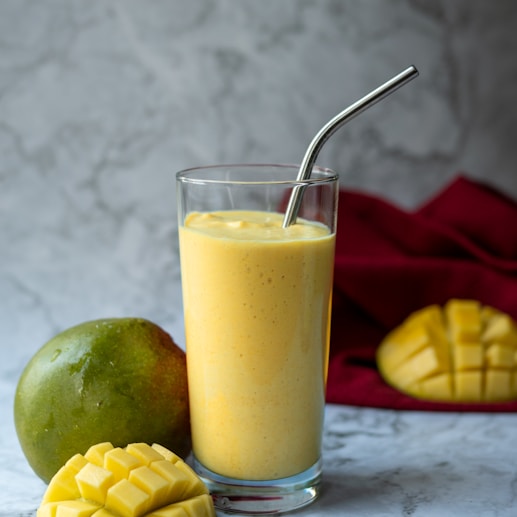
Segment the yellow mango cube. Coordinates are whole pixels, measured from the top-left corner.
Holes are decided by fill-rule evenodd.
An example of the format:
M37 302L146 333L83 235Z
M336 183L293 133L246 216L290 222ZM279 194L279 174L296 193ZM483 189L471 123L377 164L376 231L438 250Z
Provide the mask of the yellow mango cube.
M442 350L431 347L427 347L409 358L402 364L393 371L393 376L398 379L402 386L408 386L420 380L442 371L448 366L448 357L444 355Z
M91 463L88 463L79 471L75 477L82 499L90 500L102 505L105 503L108 489L113 485L115 477L112 472L102 467L100 467Z
M205 515L211 517L216 517L211 498L208 494L202 494L184 501L167 506L155 512L150 513L148 517L194 517L200 515Z
M441 309L439 305L434 304L423 308L414 312L408 316L405 322L408 326L425 326L429 328L433 328L438 326L443 325L443 318Z
M384 366L388 369L393 369L397 367L409 358L430 344L430 337L429 333L425 327L417 326L399 329L387 337L384 343L384 347L381 351Z
M477 368L478 369L482 368L484 361L484 348L481 342L458 342L453 348L454 369L458 371Z
M488 369L485 373L485 397L488 401L507 400L512 394L512 372L508 370L494 369Z
M188 464L183 461L179 461L175 463L175 467L181 471L186 475L189 480L189 484L185 489L182 495L184 499L194 498L196 496L201 495L208 494L208 490L204 484L194 471Z
M117 515L111 512L105 508L102 508L98 510L93 514L92 513L92 517L118 517Z
M455 384L454 388L457 399L463 401L481 401L483 398L483 380L481 371L461 371L455 373Z
M181 459L180 457L171 451L164 447L159 444L154 443L151 448L163 457L157 459L165 459L170 462L175 463Z
M108 490L106 500L106 507L111 510L117 513L122 517L138 517L144 515L149 505L150 497L148 494L125 479L119 481Z
M153 471L167 480L168 480L169 484L168 498L171 503L179 501L183 498L183 494L187 492L191 484L191 481L188 475L180 469L177 468L177 463L174 464L166 460L154 461L150 466Z
M129 444L126 448L127 453L137 458L141 465L147 466L154 461L166 459L164 455L169 454L178 458L180 458L164 447L162 446L155 447L145 443L132 443L134 444Z
M131 471L129 475L129 482L131 483L145 492L150 496L149 506L149 510L153 510L162 506L163 506L169 502L168 497L170 487L170 483L164 478L156 473L147 466L141 466Z
M148 513L148 517L190 517L185 508L183 508L179 503L175 503L160 509L149 514Z
M83 455L79 454L75 454L74 456L67 461L65 465L72 468L73 469L77 472L79 472L87 463L88 465L88 461Z
M517 346L517 329L512 319L506 314L498 314L489 319L483 333L483 340L490 343L492 342L496 342L510 346Z
M57 509L61 503L57 501L47 502L43 501L39 507L36 516L39 517L55 517L56 515Z
M513 347L505 345L497 342L492 344L486 349L485 354L487 366L492 367L499 368L503 368L511 370L515 365L515 352Z
M454 389L451 375L448 371L447 373L443 373L424 379L419 382L419 390L422 398L436 397L441 400L451 400L454 395Z
M70 465L65 465L57 472L50 482L43 498L43 502L59 501L66 500L73 500L79 498L80 496L79 488L75 479L76 469Z
M104 467L112 472L116 480L127 479L131 470L142 465L139 459L125 450L119 447L117 447L107 451L104 455L103 462Z
M481 329L481 308L479 302L472 300L461 300L453 299L448 302L445 307L445 311L449 327L450 334L453 341L460 342L465 341L469 342L479 340Z
M90 447L84 456L88 461L98 466L103 467L104 465L104 457L105 453L112 449L113 449L113 445L109 442L103 442L94 445Z
M189 516L196 516L206 514L204 515L208 514L212 508L212 502L210 496L206 494L202 494L183 501L179 503L186 511ZM215 515L215 512L212 514Z
M65 501L61 503L58 507L56 511L56 517L90 517L99 509L98 505L89 502L77 500L71 501Z

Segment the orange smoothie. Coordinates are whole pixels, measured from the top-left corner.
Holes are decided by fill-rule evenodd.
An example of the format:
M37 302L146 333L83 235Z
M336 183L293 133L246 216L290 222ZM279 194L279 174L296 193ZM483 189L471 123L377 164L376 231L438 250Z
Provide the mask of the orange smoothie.
M283 214L248 211L222 211L210 213L190 213L179 231L193 447L197 459L207 468L223 476L251 480L277 479L298 474L319 461L330 328L330 312L335 238L325 226L301 220L287 228L282 228Z

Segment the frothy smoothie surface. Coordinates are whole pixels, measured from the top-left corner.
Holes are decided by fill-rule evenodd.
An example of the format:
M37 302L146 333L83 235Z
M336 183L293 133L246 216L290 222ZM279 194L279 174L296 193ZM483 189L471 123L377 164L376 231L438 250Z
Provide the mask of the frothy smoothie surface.
M208 235L216 237L240 240L273 241L299 239L306 240L330 235L329 229L325 226L299 219L298 223L285 228L282 227L284 215L279 213L252 211L223 211L219 212L199 213L190 213L184 225L191 229L197 229Z
M241 479L273 479L291 476L309 468L319 459L329 339L329 329L334 251L334 236L324 225L303 221L282 229L283 214L248 211L224 211L212 213L191 213L180 230L181 259L190 401L194 451L197 459L209 469L226 476Z

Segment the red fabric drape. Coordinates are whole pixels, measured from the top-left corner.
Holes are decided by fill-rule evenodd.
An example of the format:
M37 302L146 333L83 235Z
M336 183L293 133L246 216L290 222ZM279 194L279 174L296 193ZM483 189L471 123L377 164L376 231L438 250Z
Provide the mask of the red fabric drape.
M375 350L387 332L399 324L413 311L433 303L444 304L449 298L471 298L505 311L517 320L517 202L490 187L461 175L416 211L407 212L375 196L344 190L340 191L335 268L333 318L327 396L328 402L372 407L420 410L517 411L517 402L490 404L455 404L420 401L404 395L385 384L378 373L375 362Z

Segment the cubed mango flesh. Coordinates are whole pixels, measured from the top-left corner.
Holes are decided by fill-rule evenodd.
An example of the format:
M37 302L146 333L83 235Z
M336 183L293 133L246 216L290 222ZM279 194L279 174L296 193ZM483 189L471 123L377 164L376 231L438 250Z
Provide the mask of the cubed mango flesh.
M174 453L159 444L148 445L143 443L131 444L124 448L114 447L107 442L94 445L83 455L78 454L72 457L55 475L50 482L37 513L37 517L141 517L145 516L164 517L216 517L212 500L204 483L190 467Z
M78 486L82 499L89 500L102 505L105 503L108 489L114 484L115 478L113 472L106 469L90 463L87 463L75 476L75 480Z
M400 325L386 335L377 350L377 365L384 380L393 387L411 396L421 399L448 402L493 402L517 400L517 324L509 315L489 306L485 306L475 300L450 299L443 307L432 305L419 310L412 314Z

